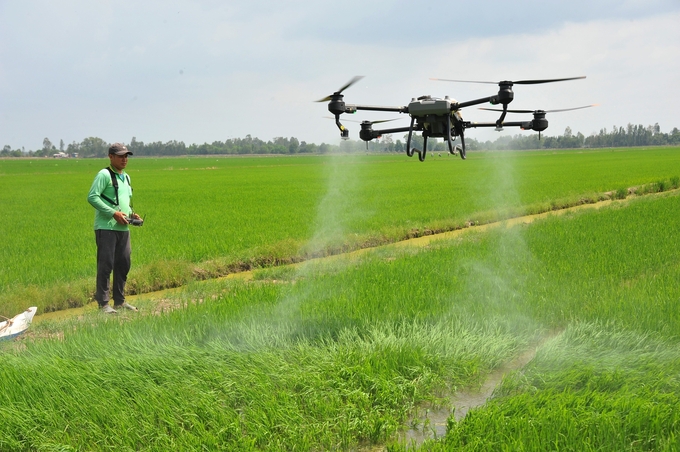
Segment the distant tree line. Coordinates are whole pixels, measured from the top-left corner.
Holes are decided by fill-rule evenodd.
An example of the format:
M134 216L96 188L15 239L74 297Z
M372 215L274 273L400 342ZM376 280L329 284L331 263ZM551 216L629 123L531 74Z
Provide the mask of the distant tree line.
M278 154L282 155L327 153L332 151L334 147L324 143L319 145L298 140L295 136L290 138L280 137L265 141L247 134L245 138L231 138L224 141L216 141L209 143L187 145L183 142L171 141L165 143L159 142L144 143L133 137L128 147L136 155L144 156L157 155L175 156L182 155L236 155L259 154Z
M247 134L245 138L230 138L224 141L216 141L209 143L187 145L182 141L155 142L145 143L133 137L127 146L135 155L142 156L219 155L276 154L284 155L307 154L323 154L337 152L401 152L405 150L406 134L403 142L388 135L368 143L358 140L341 141L339 145L306 143L295 138L277 137L267 142ZM481 142L470 137L466 139L467 150L495 150L564 149L646 146L680 145L680 130L676 127L669 133L662 133L658 124L651 126L634 125L630 124L625 128L615 126L609 131L605 128L587 137L579 132L574 134L569 126L561 136L540 136L535 133L500 137L494 141ZM37 150L13 149L6 144L0 152L0 157L105 157L108 153L109 143L98 137L87 137L80 143L74 142L67 145L61 139L58 148L46 137L43 141L43 147ZM446 152L449 147L441 140L430 139L428 143L428 150L435 152ZM422 150L423 138L415 133L412 137L412 146Z
M325 153L330 152L338 147L323 143L319 145L300 141L296 138L275 138L267 142L247 134L245 138L235 138L210 143L185 145L182 141L154 142L146 143L139 141L134 136L127 146L135 155L144 156L213 155L266 154L302 154ZM63 153L68 156L89 157L105 157L108 153L109 143L98 137L87 137L80 143L74 142L65 146L62 139L59 149L46 137L43 141L43 148L34 151L12 150L10 146L6 146L0 152L0 156L14 156L51 157Z
M507 149L521 150L528 149L567 149L647 146L680 145L680 130L676 127L669 133L662 133L658 123L652 126L646 126L628 124L626 128L614 126L609 132L605 127L597 133L586 137L581 133L574 134L568 126L562 136L541 136L540 141L538 134L506 136L500 137L494 141L474 142L474 149L500 150Z

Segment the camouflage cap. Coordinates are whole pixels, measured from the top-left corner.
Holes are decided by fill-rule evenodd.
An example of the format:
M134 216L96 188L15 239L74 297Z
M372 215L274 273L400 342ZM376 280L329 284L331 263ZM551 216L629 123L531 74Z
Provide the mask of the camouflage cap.
M133 155L133 153L127 149L127 148L124 144L120 143L115 143L110 146L109 150L109 154L113 154L121 156L122 155Z

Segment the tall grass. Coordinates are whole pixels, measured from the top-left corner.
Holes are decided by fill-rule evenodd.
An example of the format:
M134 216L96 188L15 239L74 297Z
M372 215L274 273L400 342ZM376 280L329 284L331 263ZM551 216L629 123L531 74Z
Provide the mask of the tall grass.
M680 387L676 377L680 369L680 362L677 357L677 341L669 342L641 334L622 331L602 323L575 323L562 336L540 352L530 367L506 380L496 392L496 397L482 409L475 410L460 423L450 420L444 441L427 443L421 450L563 450L606 451L635 450L675 451L680 445L677 433L680 420Z
M182 294L183 308L153 316L153 302L141 300L142 314L109 318L93 313L70 324L36 325L34 335L63 333L63 340L29 339L7 347L0 356L0 450L128 450L207 449L218 450L352 450L362 445L389 443L394 451L406 447L397 443L396 432L406 424L409 412L423 402L444 404L447 393L483 382L484 376L550 329L565 332L542 348L531 365L505 382L491 403L470 413L460 424L451 420L445 440L422 445L429 450L542 450L546 448L572 450L673 449L677 442L677 416L680 399L677 383L680 318L673 310L680 297L680 269L676 261L678 195L640 200L612 208L553 218L527 226L470 234L461 239L437 242L425 249L382 249L357 260L342 259L321 265L308 264L301 270L266 270L251 284L224 281L192 286Z
M67 333L63 342L31 344L27 352L2 357L1 377L3 382L0 450L28 450L55 447L94 450L107 448L156 450L208 448L214 450L274 450L347 449L361 442L383 442L401 426L414 402L432 398L433 390L444 385L443 375L437 375L437 369L459 384L473 380L479 368L490 368L495 361L513 352L518 340L509 335L499 336L496 328L453 320L433 325L426 322L394 321L355 322L300 314L298 322L282 321L275 302L281 296L273 286L233 287L228 299L187 308L159 318L148 317L126 322L111 321L90 326L80 324L76 333ZM353 310L352 305L331 310Z

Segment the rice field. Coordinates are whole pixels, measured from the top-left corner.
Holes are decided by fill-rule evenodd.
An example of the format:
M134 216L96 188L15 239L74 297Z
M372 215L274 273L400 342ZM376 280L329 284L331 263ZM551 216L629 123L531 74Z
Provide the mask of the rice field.
M677 450L680 446L680 355L677 351L680 334L679 193L673 190L614 202L605 207L552 216L526 225L467 231L454 238L435 240L425 247L381 247L357 256L256 269L253 280L223 279L190 282L183 290L158 297L140 295L135 300L142 312L106 318L91 308L76 317L37 322L23 340L0 344L0 450L530 450ZM284 170L316 175L290 192L300 196L287 210L310 211L299 236L285 237L285 225L271 224L298 254L308 246L317 252L351 243L351 236L394 238L478 218L488 220L518 212L538 211L630 187L673 188L675 148L632 152L477 154L464 163L433 159L429 166L391 156L303 158ZM534 346L535 358L506 376L488 401L459 420L450 415L443 435L416 443L403 435L406 430L434 430L428 413L444 408L455 411L454 394L480 387L490 374ZM136 248L157 239L146 225L132 239ZM156 164L150 165L132 176L137 194ZM223 257L219 254L166 257L195 263ZM458 187L462 194L442 198L438 193L447 183ZM264 231L257 251L278 249L279 239L266 243ZM487 176L476 181L454 171L462 167ZM247 158L227 164L247 167ZM207 188L211 176L196 177ZM354 199L369 192L373 200Z
M184 284L192 280L220 276L240 269L264 266L404 239L409 237L596 200L630 188L655 184L667 189L678 186L679 153L675 147L564 152L519 152L473 153L467 161L434 155L420 165L403 155L312 156L227 158L133 158L128 168L135 190L135 209L146 218L145 226L133 230L133 268L128 285L129 293L140 293ZM0 315L8 315L29 300L37 300L42 312L87 304L92 292L95 257L93 210L85 199L94 175L108 160L0 159L0 203L8 213L0 219L0 231L7 239L0 247Z

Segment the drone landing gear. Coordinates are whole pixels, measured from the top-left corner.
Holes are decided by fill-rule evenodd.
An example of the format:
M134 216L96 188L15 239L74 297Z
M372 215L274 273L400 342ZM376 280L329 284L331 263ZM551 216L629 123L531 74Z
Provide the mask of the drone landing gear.
M414 153L418 154L419 161L424 162L426 157L427 149L427 137L425 134L423 137L423 150L419 150L415 148L413 148L407 147L407 156L412 157Z
M423 147L423 151L411 147L412 135L415 122L415 117L412 117L407 140L406 147L406 153L408 157L412 157L417 151L420 162L424 162L426 156L427 148L427 134L423 132L423 140L424 138Z
M451 117L447 115L447 126L446 124L447 133L445 139L447 142L450 154L456 156L456 150L463 160L466 158L465 144L464 137L464 129L457 124L456 129L457 133L461 138L462 145L453 145L453 140L451 134Z
M425 159L427 150L427 144L428 136L425 134L423 134L423 149L422 151L418 151L417 150L419 159L422 163Z
M449 153L452 155L460 155L461 159L465 160L466 156L466 152L464 144L462 145L459 144L453 145L449 141Z
M462 160L466 159L466 151L464 135L462 131L461 131L460 135L461 139L461 145L457 145L457 146L459 149L459 153L461 157Z
M460 155L462 159L466 159L465 143L463 126L456 122L456 134L460 136L462 145L455 145L454 147L452 133L451 129L452 125L450 116L447 116L445 128L446 133L443 137L447 143L450 155ZM421 162L424 162L427 154L427 142L431 132L428 130L423 130L422 136L423 138L423 149L419 150L414 147L411 147L412 135L416 118L414 115L411 119L411 123L406 144L406 153L408 157L412 157L414 153L418 153L418 157ZM437 134L434 136L442 136Z
M412 134L415 121L415 117L412 117L407 140L406 147L406 153L408 157L412 157L414 153L416 150L415 148L411 148L410 143L411 145ZM420 154L419 152L419 156L420 158Z
M452 155L456 155L453 144L452 145L451 128L451 120L450 116L447 116L447 121L446 128L447 132L446 137L447 145L448 143L449 153ZM456 146L456 151L458 148L458 146Z
M466 150L464 134L464 128L460 121L455 124L456 130L457 135L460 136L461 141L461 145L456 145L456 149L458 150L459 154L463 160L466 158ZM451 147L451 139L450 134L448 138L449 140L449 147Z
M413 148L406 154L410 157L412 157L414 153L417 153L418 155L419 160L422 162L425 160L426 152L425 148L423 151Z

